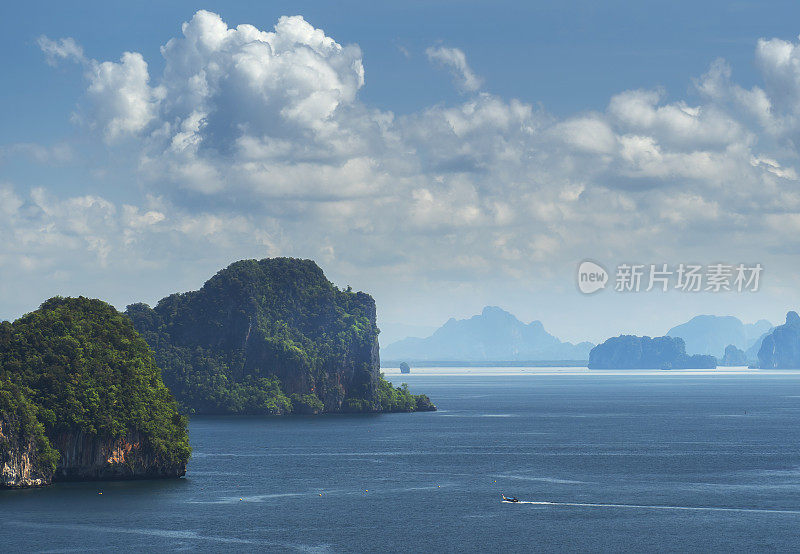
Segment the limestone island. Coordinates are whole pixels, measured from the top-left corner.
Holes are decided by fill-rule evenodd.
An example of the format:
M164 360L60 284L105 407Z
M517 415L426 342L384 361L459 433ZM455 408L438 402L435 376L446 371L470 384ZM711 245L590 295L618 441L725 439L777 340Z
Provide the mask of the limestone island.
M153 308L143 304L128 305L126 313L153 351L165 382L185 412L191 414L242 414L265 415L431 411L436 409L426 395L411 395L406 386L394 387L381 376L375 301L369 294L334 287L314 261L289 258L238 261L218 272L197 291L173 294L163 299Z
M717 361L714 356L706 355L687 355L685 351L685 344L682 338L666 336L652 338L647 336L622 335L607 340L590 351L588 368L593 369L716 369Z
M794 310L787 313L785 324L776 327L767 335L763 339L758 353L759 367L766 369L800 369L800 317Z
M111 306L97 299L56 297L47 301L37 310L13 322L0 322L0 488L43 486L56 481L176 478L184 475L190 451L185 418L178 413L177 404L163 383L149 346L135 331L130 321Z

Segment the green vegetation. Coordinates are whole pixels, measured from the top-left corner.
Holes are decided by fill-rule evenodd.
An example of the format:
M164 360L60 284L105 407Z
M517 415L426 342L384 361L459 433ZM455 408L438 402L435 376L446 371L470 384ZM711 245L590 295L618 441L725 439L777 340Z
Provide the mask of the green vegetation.
M46 435L45 428L37 418L38 408L29 401L19 388L8 380L3 378L0 382L0 422L4 422L0 427L0 452L8 450L22 445L33 444L35 448L34 465L34 472L42 475L51 476L55 470L59 455L57 451L52 447Z
M426 395L414 395L409 392L408 385L404 383L399 387L394 387L381 375L379 383L379 388L378 393L382 411L387 412L431 411L435 409L429 399Z
M407 403L390 400L386 403L379 396L386 386L380 382L375 307L374 299L365 293L339 289L326 279L322 271L313 261L288 258L240 261L217 273L198 291L170 295L152 308L144 304L129 305L126 312L139 332L152 348L166 384L186 413L272 414L337 412L341 411L374 412L390 406L406 411Z
M87 435L113 439L123 437L130 432L139 432L155 455L166 463L185 464L190 454L185 417L178 415L176 403L165 386L147 343L137 334L129 320L109 305L99 300L57 297L47 301L37 310L11 323L0 323L0 415L23 439L32 438L38 445L42 462L54 467L56 455L50 444L58 434L82 432Z

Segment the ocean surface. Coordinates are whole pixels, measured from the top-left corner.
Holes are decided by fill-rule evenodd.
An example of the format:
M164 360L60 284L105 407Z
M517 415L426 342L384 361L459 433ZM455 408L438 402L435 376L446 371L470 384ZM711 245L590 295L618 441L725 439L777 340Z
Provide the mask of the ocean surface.
M185 479L167 481L61 484L44 489L0 492L0 551L78 552L95 551L397 552L662 551L797 551L800 547L800 373L747 371L671 372L608 372L564 369L443 368L415 370L410 376L387 370L389 379L428 394L441 410L435 413L277 418L196 417L189 424L194 454ZM519 504L500 503L502 493L520 498Z

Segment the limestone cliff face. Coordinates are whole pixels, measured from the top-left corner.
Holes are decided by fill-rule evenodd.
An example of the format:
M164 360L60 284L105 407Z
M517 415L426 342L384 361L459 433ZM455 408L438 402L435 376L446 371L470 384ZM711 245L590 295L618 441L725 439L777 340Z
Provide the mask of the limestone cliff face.
M314 383L314 390L317 391L324 405L324 412L339 412L343 410L345 401L348 396L358 396L370 404L370 411L379 409L376 394L380 372L379 345L376 337L371 337L367 340L354 342L346 344L338 354L338 358L327 363L318 384ZM371 323L375 327L376 313L374 300L368 295L359 293Z
M53 479L54 481L89 480L122 480L182 477L186 471L186 464L165 462L146 446L142 436L138 433L131 433L119 439L97 437L80 432L58 434L52 441L60 456Z
M7 434L8 426L0 422L0 488L19 488L43 486L59 481L118 480L169 478L183 477L186 471L185 464L165 462L144 445L142 437L136 432L120 439L100 438L79 432L58 434L52 441L60 457L54 473L41 468L38 449L33 439L20 440Z
M285 351L277 351L269 337L257 331L245 332L243 328L240 335L230 342L234 344L245 344L243 355L243 375L272 375L280 379L282 390L287 395L315 395L322 401L323 407L320 412L342 412L346 398L354 395L371 402L373 410L378 410L376 395L377 384L380 373L379 344L376 337L370 335L364 340L348 340L338 344L334 352L323 358L320 368L315 371L304 363L304 359L286 355ZM376 307L372 297L363 293L356 293L353 301L358 303L360 312L365 314L372 327L376 327ZM340 315L332 308L320 314L314 324L323 329L335 329Z
M50 472L39 468L38 449L33 439L21 440L10 432L10 426L0 418L0 488L17 488L43 486L50 483L52 476Z

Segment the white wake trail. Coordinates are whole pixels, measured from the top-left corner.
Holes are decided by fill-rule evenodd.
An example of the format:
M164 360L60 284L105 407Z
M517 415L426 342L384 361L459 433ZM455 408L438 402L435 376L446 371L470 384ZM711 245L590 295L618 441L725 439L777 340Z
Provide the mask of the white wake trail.
M520 500L517 504L523 504L545 506L586 507L603 508L620 508L637 509L660 510L703 511L731 512L748 513L761 513L784 514L800 515L800 510L777 509L742 508L724 507L702 506L681 506L659 505L620 504L606 503L589 503L567 502L533 501L524 501Z

